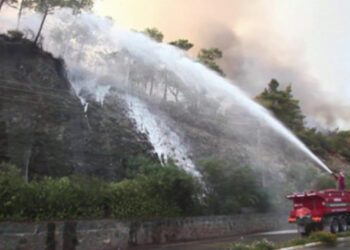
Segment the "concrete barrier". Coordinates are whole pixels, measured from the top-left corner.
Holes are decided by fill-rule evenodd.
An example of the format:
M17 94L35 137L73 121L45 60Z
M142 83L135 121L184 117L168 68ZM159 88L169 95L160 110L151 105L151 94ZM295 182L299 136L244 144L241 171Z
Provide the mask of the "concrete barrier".
M207 216L199 217L167 218L147 220L132 220L128 221L112 220L76 221L54 222L22 223L4 222L0 223L0 250L36 250L40 249L51 250L104 250L127 249L128 247L155 244L200 240L219 237L225 237L233 235L278 229L282 229L289 228L287 222L286 215L266 213L258 214L243 214L228 216Z

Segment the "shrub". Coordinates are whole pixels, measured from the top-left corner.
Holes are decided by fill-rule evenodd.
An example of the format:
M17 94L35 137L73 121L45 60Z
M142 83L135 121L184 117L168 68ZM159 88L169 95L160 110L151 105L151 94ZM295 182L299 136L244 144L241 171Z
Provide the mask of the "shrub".
M198 162L199 169L206 187L205 203L207 207L207 213L212 214L226 214L239 213L242 207L252 207L259 211L267 211L270 205L268 196L262 188L257 185L256 178L256 173L251 169L247 167L238 167L233 163L228 162L224 160L212 158L205 158Z
M253 242L253 249L256 250L274 250L275 248L275 247L274 243L269 241L265 239L263 239L263 240L255 242L254 244Z
M180 210L176 204L172 204L155 196L151 190L151 189L148 181L146 177L144 180L125 180L119 183L111 183L109 186L109 193L110 195L109 206L111 210L111 216L114 218L147 217L168 216L175 216L180 214Z
M21 31L17 30L10 30L8 31L7 32L7 33L10 39L15 40L13 41L18 41L22 39L24 35Z
M320 241L329 244L333 244L337 241L337 237L336 235L329 232L321 231L317 232L313 232L309 237L312 241Z
M12 217L17 218L21 217L21 212L22 208L18 205L23 203L26 196L25 184L24 180L20 175L20 171L14 166L10 164L6 163L1 163L0 166L0 219L6 219Z
M234 244L233 246L228 249L232 250L251 250L251 247L247 245L239 243L238 244Z
M119 218L151 217L166 216L176 216L189 214L198 206L199 184L191 175L173 165L162 166L158 165L144 166L139 173L134 175L134 179L129 179L116 183L107 183L97 178L80 176L61 177L57 179L46 177L41 180L34 180L30 183L25 183L20 172L15 166L5 163L0 163L0 220L36 220L59 219L100 218L108 217Z
M297 238L290 241L286 244L285 245L286 247L291 246L300 245L304 245L308 243L320 241L329 244L333 244L337 241L337 237L336 235L329 232L321 231L317 231L319 232L313 232L309 237L305 238Z

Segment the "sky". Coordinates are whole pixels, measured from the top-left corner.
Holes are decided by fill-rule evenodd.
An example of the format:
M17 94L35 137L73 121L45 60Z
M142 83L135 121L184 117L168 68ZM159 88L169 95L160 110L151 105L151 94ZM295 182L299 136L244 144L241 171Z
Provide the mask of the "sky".
M350 45L350 16L348 12L350 8L350 1L345 0L167 0L102 0L97 2L93 11L99 15L113 17L116 26L138 30L143 30L148 27L155 27L162 31L167 42L181 38L189 39L196 46L188 52L195 56L200 48L207 47L218 47L223 51L224 56L219 63L229 78L253 97L262 91L272 78L276 78L284 87L291 82L295 98L300 99L303 111L308 117L309 122L331 128L350 129Z

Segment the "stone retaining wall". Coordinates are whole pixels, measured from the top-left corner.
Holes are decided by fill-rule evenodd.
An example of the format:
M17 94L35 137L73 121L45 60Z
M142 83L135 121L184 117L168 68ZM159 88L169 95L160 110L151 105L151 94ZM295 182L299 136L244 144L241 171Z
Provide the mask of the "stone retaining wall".
M198 240L219 237L223 237L237 234L248 233L277 229L283 229L288 228L287 219L287 215L271 214L241 214L243 215L194 217L145 220L122 221L114 220L78 221L54 222L24 223L14 223L6 222L0 223L0 250L37 250L41 249L50 250L97 250L127 249L128 247L152 244L157 244Z

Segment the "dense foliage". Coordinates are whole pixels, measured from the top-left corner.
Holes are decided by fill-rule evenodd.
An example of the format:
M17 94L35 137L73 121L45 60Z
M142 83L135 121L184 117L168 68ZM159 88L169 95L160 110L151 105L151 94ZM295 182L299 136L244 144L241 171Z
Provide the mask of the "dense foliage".
M255 180L253 171L248 168L243 168L232 170L232 165L226 162L215 159L203 159L200 163L203 181L207 183L206 187L190 174L180 169L171 162L166 167L146 160L139 160L142 164L136 169L129 171L127 178L120 182L109 183L94 177L71 176L54 179L49 177L33 180L28 183L17 168L7 163L0 163L0 220L34 220L84 218L141 218L211 214L226 214L239 213L243 207L250 207L261 211L268 207L268 200Z
M193 44L191 43L186 39L178 39L178 40L170 42L169 44L177 47L186 51L187 51L193 47Z
M158 29L154 27L155 28L146 28L143 32L151 38L158 42L162 42L163 41L163 37L164 37L163 33L158 30Z
M3 162L0 166L0 220L35 220L81 218L126 218L172 216L189 215L195 211L198 201L199 184L191 175L171 164L163 167L159 165L144 165L141 171L131 179L126 179L117 183L108 183L94 177L80 177L74 176L55 179L47 177L26 183L19 170L12 165Z
M304 116L299 105L299 101L293 98L291 85L288 85L284 90L280 90L278 80L272 79L268 86L261 94L256 97L256 100L272 112L276 117L296 134L314 153L324 158L330 155L340 155L350 162L350 131L330 131L326 133L317 131L315 128L306 128L304 125Z
M216 60L222 58L222 51L217 48L212 48L206 49L204 48L200 50L197 57L199 60L201 62L208 67L213 70L217 72L221 75L223 76L225 75L223 71L220 67L215 61Z
M240 212L243 207L252 207L259 211L266 211L269 207L269 200L267 195L257 182L256 173L251 169L247 167L241 168L237 168L234 163L223 160L209 158L199 160L198 164L199 170L203 177L203 181L206 183L204 200L207 214L228 214Z
M303 122L304 117L302 114L301 109L299 105L299 101L293 98L291 85L289 85L283 90L278 90L279 84L275 79L272 79L268 86L260 95L255 98L267 108L272 111L274 115L288 127L294 131L298 131L304 129Z

